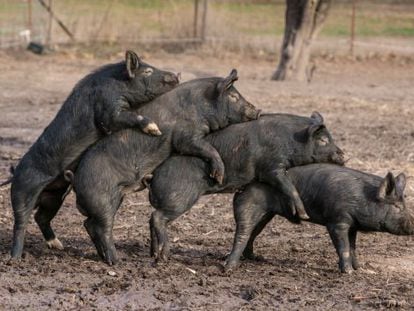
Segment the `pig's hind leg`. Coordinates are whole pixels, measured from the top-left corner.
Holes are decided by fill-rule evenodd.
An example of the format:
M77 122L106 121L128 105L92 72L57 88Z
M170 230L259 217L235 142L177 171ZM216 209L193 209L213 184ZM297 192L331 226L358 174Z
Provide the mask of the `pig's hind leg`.
M46 190L42 192L39 198L38 209L35 215L35 220L39 227L46 241L48 247L51 248L62 250L64 249L63 245L59 239L56 236L51 226L51 221L56 215L62 205L64 199L68 189L69 185L66 185L66 188L64 187L60 189Z
M20 169L18 167L14 176L11 187L11 198L14 215L13 242L11 253L11 257L15 259L19 258L22 256L24 244L24 239L27 225L29 221L31 214L35 207L38 201L38 197L45 187L51 180L50 176L45 175L41 172L30 168L24 168Z
M162 209L158 209L152 213L150 221L151 243L151 256L155 257L156 262L162 261L166 261L168 258L170 250L170 245L168 235L168 224L176 219L190 209L194 203L192 204L188 204L181 208L176 207L173 205Z
M156 262L166 260L169 254L168 224L176 219L190 209L197 202L203 191L203 185L197 182L197 176L193 174L189 178L196 178L194 182L188 178L179 183L173 183L169 180L155 176L150 185L147 186L149 191L149 197L151 204L156 210L152 213L150 221L151 243L151 256L155 257ZM201 182L204 184L205 180Z
M78 190L77 195L78 195L77 206L81 213L87 217L84 223L86 229L94 244L99 255L108 265L114 265L117 261L116 251L113 239L113 229L114 217L122 201L122 195L120 191L114 193L111 191L99 191L96 187L94 188L83 189L87 192L82 192L81 197ZM81 200L87 196L88 200Z
M116 250L114 245L112 232L113 226L113 217L106 218L94 217L89 217L85 220L84 225L96 248L99 255L108 265L112 265L116 264L117 260Z
M49 248L63 250L64 248L60 240L56 236L51 226L51 222L61 207L64 200L67 195L71 190L70 183L63 178L63 175L61 175L44 189L40 195L37 203L38 209L35 215L35 220L39 227L44 237Z
M167 224L171 221L177 218L179 215L175 217L166 217L162 211L157 210L152 213L150 221L151 241L151 256L155 257L155 261L166 261L169 254L169 245L167 228Z
M232 250L225 263L224 269L228 271L234 268L238 265L242 253L248 258L254 257L253 250L253 243L258 234L261 232L266 225L273 217L274 213L268 211L266 204L254 191L254 189L247 188L244 192L236 194L233 201L234 209L234 215L236 222L236 231Z
M254 254L254 247L253 249L254 242L256 238L262 231L268 223L272 220L275 215L275 213L273 212L269 212L264 215L256 226L251 234L248 242L244 251L243 252L243 257L247 259L254 260L263 260L263 256L258 256Z

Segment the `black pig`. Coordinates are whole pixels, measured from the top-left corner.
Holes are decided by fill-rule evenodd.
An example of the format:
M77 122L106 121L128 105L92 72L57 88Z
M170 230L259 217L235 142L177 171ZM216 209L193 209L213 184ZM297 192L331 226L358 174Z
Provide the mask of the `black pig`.
M357 256L355 251L357 231L378 231L387 232L398 235L414 235L414 213L405 206L403 193L406 182L405 174L401 174L396 177L389 173L383 178L351 169L334 165L324 164L314 164L289 169L288 174L299 193L307 212L310 217L310 222L326 226L339 257L339 267L342 272L349 273L358 268ZM290 213L287 199L284 195L265 184L256 182L247 186L244 191L235 195L234 202L234 210L237 227L233 248L226 264L227 270L236 266L242 253L249 258L254 258L253 249L253 241L271 219L276 215L284 216L294 223L300 220L296 217L292 217Z
M77 84L52 121L37 140L23 157L17 166L11 181L11 200L15 219L12 253L12 258L20 258L23 248L25 231L31 213L36 206L44 206L50 213L42 213L43 208L39 208L39 212L34 217L50 247L63 248L50 228L50 221L61 205L68 186L62 175L65 169L74 168L79 157L87 148L103 137L122 128L136 127L147 133L154 135L161 134L156 124L150 121L147 117L137 114L134 109L152 100L157 96L174 88L179 81L175 74L160 70L141 61L134 52L126 51L126 61L105 66L88 75Z
M194 205L201 195L220 192L232 192L255 180L260 180L278 189L290 198L291 214L297 213L302 218L307 218L297 209L303 207L298 194L295 188L286 174L286 169L295 166L318 162L329 162L343 164L343 153L334 143L330 134L323 123L323 117L315 111L310 118L284 114L271 114L262 116L256 121L231 126L223 130L210 135L206 138L217 150L225 163L226 175L223 185L213 185L208 177L208 169L203 161L197 158L178 156L171 157L154 171L152 180L149 186L151 204L157 209L153 213L150 221L151 235L151 252L158 260L166 258L168 250L167 224L188 210ZM292 202L295 209L292 209Z
M255 107L245 100L233 85L237 78L237 71L233 70L227 78L206 78L193 80L180 85L173 90L161 96L138 110L142 114L148 116L160 125L163 135L156 138L152 138L137 131L131 130L124 130L113 134L96 144L82 157L74 177L68 171L67 176L71 179L77 196L77 205L81 212L88 217L85 222L85 226L95 245L100 256L109 264L114 264L116 260L116 253L112 235L114 216L122 201L125 192L140 190L142 177L151 172L174 152L198 156L207 161L209 174L221 184L224 174L224 166L218 151L203 137L211 131L226 127L230 124L256 119L260 113Z

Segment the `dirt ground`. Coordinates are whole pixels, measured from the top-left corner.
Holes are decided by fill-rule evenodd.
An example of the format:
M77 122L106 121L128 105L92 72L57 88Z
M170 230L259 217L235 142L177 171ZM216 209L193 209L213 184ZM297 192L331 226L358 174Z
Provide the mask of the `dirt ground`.
M203 197L193 209L171 225L169 231L172 242L172 256L168 263L155 267L149 255L149 235L148 220L152 209L147 200L147 191L128 196L117 215L114 232L121 263L111 268L98 260L95 250L83 227L83 216L75 209L73 193L68 197L53 224L66 250L60 251L47 249L39 230L32 220L26 236L25 257L20 263L8 264L13 218L10 202L10 186L0 188L0 310L41 309L184 310L359 310L394 308L414 309L414 241L412 237L398 237L383 233L359 234L357 244L362 269L350 275L341 275L337 268L337 257L326 230L320 226L310 224L294 225L280 218L274 219L257 240L256 253L265 257L261 262L243 261L239 269L230 274L222 273L220 266L231 247L234 229L231 201L233 195L212 195ZM312 83L280 82L269 81L275 62L270 59L257 59L236 55L225 55L221 58L189 52L182 54L159 53L145 55L148 61L160 67L181 72L184 80L207 75L225 75L234 67L239 68L240 78L238 88L248 99L266 112L287 112L309 116L314 109L322 113L335 139L348 155L348 166L384 176L387 171L404 172L409 176L406 192L408 205L414 208L414 63L394 56L356 61L345 58L319 58ZM8 167L18 161L50 121L76 82L93 68L122 57L122 53L109 58L94 59L88 55L79 57L71 53L61 53L45 56L37 56L24 52L0 52L0 181L9 178Z

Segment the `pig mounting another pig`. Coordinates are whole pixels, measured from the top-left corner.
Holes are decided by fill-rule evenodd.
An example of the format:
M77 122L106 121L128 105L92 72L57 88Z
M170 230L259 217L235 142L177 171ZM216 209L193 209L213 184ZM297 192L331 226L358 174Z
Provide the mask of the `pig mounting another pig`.
M207 162L208 170L208 176L213 178L219 183L223 183L224 173L224 165L218 152L205 137L208 133L225 127L231 124L257 119L260 112L241 95L233 85L238 78L236 69L232 71L226 79L217 77L197 79L183 83L171 91L161 96L138 110L139 113L149 117L159 125L163 135L158 137L150 137L132 129L120 131L101 140L88 150L82 158L75 174L69 171L65 175L71 180L77 197L77 205L80 211L86 216L85 226L100 256L109 264L114 264L117 259L112 233L114 218L126 192L142 190L142 178L151 172L174 152L184 154L198 156L203 163ZM178 167L175 173L180 174Z
M324 123L322 116L315 111L310 118L286 114L268 114L261 116L258 120L230 126L223 130L211 134L205 138L218 152L225 163L226 171L224 182L220 185L211 183L208 171L208 166L199 158L185 156L173 156L168 159L153 172L153 179L147 184L150 191L150 201L156 210L152 214L150 222L151 234L151 253L158 260L167 258L169 247L167 229L167 225L192 207L202 195L220 192L233 192L256 180L264 182L289 197L289 210L292 215L296 214L301 218L306 218L298 208L302 203L295 188L285 170L291 167L317 162L344 164L344 158L342 150L337 147Z
M50 226L50 222L59 209L70 185L63 177L64 169L75 169L79 158L84 151L100 139L123 128L138 128L144 132L153 135L161 134L156 124L145 116L136 113L135 109L152 100L156 97L174 88L178 83L178 77L171 72L163 71L143 62L134 52L126 51L126 61L105 66L83 78L74 88L54 118L18 164L11 179L11 200L15 218L13 244L11 254L13 258L20 258L23 250L25 232L31 214L35 207L40 208L34 217L50 247L62 249L62 244L55 236Z

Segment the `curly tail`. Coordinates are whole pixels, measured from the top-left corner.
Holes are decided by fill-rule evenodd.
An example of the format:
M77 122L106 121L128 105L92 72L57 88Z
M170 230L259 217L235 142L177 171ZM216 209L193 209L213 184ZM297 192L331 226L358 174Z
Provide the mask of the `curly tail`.
M0 187L2 187L12 182L14 176L15 170L15 168L12 164L9 169L9 171L11 175L7 180L0 184Z
M149 189L150 189L150 186L153 176L152 174L146 174L142 179L141 181L144 186Z
M63 176L64 174L64 179L68 182L72 184L73 184L74 178L74 173L70 170L65 170Z
M73 188L74 174L71 170L65 170L63 174L64 179L71 184L69 186L63 195L62 198L62 202L66 197L69 194Z

